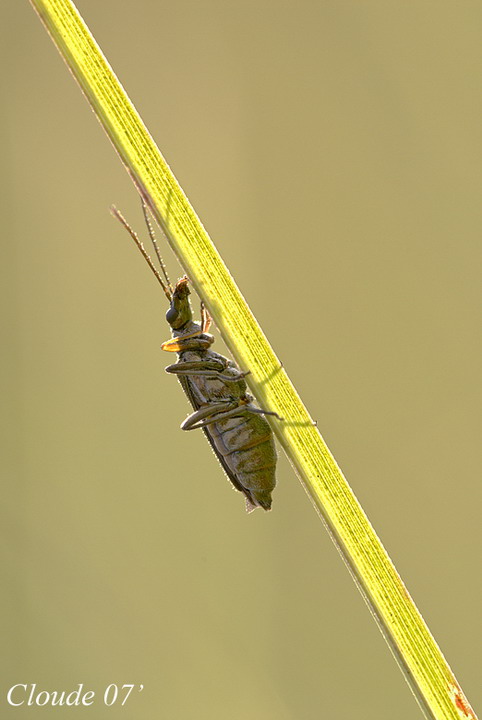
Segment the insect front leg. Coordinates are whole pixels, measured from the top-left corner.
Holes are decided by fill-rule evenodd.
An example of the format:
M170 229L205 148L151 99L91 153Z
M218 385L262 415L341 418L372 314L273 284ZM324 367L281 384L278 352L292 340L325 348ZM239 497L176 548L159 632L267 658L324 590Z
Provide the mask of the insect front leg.
M193 376L203 376L212 379L217 379L226 383L235 382L245 377L249 372L242 372L236 368L231 368L232 375L225 375L224 372L226 368L222 363L216 360L202 360L204 361L181 362L170 365L165 368L166 372L178 375Z

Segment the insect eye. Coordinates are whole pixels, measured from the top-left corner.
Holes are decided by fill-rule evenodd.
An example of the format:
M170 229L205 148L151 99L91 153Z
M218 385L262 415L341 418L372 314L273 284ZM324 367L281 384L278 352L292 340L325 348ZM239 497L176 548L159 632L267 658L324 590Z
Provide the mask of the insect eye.
M171 305L170 309L166 312L166 319L168 323L173 328L175 324L179 314L177 309Z
M190 323L192 319L192 312L187 297L179 299L178 297L174 296L170 308L166 314L166 319L172 329L177 330L181 329Z

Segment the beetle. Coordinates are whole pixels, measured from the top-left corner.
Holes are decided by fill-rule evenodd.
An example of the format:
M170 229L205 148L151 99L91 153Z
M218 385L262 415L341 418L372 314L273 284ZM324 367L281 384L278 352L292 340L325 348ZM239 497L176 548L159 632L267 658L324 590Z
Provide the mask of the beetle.
M172 287L156 241L146 206L143 201L143 211L150 237L160 263L163 279L138 237L118 210L112 206L111 211L128 231L159 281L170 304L166 317L172 337L161 345L162 350L179 354L177 362L166 367L166 372L176 375L194 411L181 425L182 430L202 429L227 476L236 490L244 494L248 513L258 507L270 511L272 502L271 494L276 484L275 472L277 457L272 430L264 415L272 415L280 419L277 414L257 407L252 396L248 393L245 378L250 372L242 372L233 361L210 349L215 337L208 333L212 320L205 306L201 301L201 322L194 322L190 299L189 279L185 275Z

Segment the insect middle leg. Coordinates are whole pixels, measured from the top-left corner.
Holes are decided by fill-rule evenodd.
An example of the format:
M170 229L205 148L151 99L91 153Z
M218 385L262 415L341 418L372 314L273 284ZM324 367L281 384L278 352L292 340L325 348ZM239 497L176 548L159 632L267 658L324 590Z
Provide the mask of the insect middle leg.
M186 431L205 427L210 424L233 417L238 417L243 415L254 414L271 415L276 417L280 420L283 420L277 413L253 407L252 405L237 401L225 402L214 403L200 409L191 414L181 425L181 429Z
M219 421L233 417L246 414L246 408L237 401L223 402L213 403L194 412L181 424L181 429L187 431L202 428Z

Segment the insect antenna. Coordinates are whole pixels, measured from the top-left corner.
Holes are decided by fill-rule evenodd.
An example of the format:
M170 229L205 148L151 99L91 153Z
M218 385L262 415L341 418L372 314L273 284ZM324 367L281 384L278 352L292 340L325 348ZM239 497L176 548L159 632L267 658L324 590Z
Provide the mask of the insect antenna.
M142 243L139 239L137 235L127 222L121 213L117 209L115 206L111 206L111 212L113 216L117 218L129 233L161 285L165 295L170 302L172 298L172 289L170 284L167 287L149 255L146 251Z
M173 288L168 275L167 270L162 257L160 251L154 232L150 217L148 208L144 198L141 198L142 207L145 220L148 230L150 238L158 259L160 266L168 287L172 294Z

